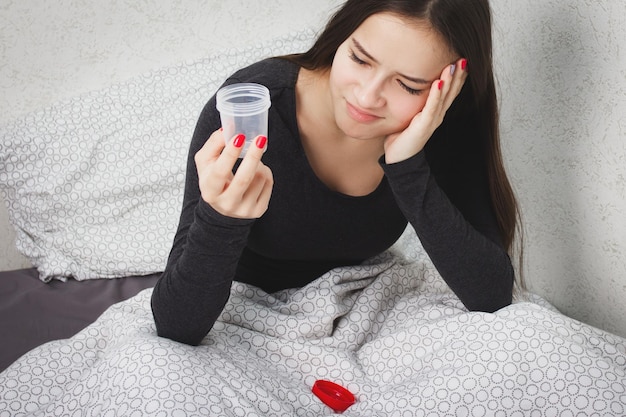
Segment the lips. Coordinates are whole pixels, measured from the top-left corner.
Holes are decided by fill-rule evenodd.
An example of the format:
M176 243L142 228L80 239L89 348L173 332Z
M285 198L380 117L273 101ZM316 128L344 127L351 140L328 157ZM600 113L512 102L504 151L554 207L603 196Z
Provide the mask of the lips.
M369 123L377 120L381 118L381 117L363 110L353 105L346 101L346 107L348 115L353 119L358 122L363 123Z

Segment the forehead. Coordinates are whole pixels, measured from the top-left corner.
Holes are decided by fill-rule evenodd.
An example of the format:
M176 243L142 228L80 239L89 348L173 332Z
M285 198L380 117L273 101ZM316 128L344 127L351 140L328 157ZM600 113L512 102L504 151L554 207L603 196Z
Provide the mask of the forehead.
M374 58L382 65L388 66L393 70L407 75L420 76L429 78L437 77L445 66L455 61L457 58L443 38L425 21L404 18L390 13L379 13L368 17L354 32L347 41L351 43L353 38Z

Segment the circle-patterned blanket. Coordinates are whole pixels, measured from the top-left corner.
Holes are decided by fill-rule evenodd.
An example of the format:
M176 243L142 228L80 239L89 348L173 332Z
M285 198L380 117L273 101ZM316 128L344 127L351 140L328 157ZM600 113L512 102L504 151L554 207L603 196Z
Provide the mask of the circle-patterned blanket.
M233 283L231 298L218 322L198 348L157 337L150 309L150 288L129 300L113 306L94 323L70 339L51 342L29 352L0 375L0 416L196 416L321 416L335 413L310 392L316 380L323 379L338 383L356 395L356 403L343 413L350 416L621 416L626 414L626 340L566 317L532 294L493 314L468 312L443 282L422 251L404 257L393 250L361 266L335 269L303 288L269 294L243 284Z

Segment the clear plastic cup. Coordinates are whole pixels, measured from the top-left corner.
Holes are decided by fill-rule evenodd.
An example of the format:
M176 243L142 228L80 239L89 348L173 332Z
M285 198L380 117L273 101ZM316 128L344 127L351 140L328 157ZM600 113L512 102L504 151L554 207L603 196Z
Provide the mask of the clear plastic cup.
M258 135L268 136L268 110L271 104L269 90L263 85L252 83L239 83L229 85L222 88L217 92L216 99L217 101L216 106L219 112L222 125L224 138L227 143L237 134L245 134L246 140L241 155L243 157L250 145Z

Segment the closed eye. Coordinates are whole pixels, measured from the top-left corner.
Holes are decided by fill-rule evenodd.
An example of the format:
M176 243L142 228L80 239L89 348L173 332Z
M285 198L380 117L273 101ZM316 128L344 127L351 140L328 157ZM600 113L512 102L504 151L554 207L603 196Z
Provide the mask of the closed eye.
M367 62L358 57L354 52L355 51L350 51L350 57L353 61L359 65L366 65L367 63Z
M407 92L412 95L419 95L425 90L421 89L415 89L408 86L403 82L399 80L398 81L399 85ZM356 63L357 64L363 66L367 65L369 64L358 56L356 54L353 50L350 50L350 59Z
M406 91L410 94L413 95L420 95L425 90L421 89L414 89L410 87L409 87L405 84L402 81L398 80L399 85Z

